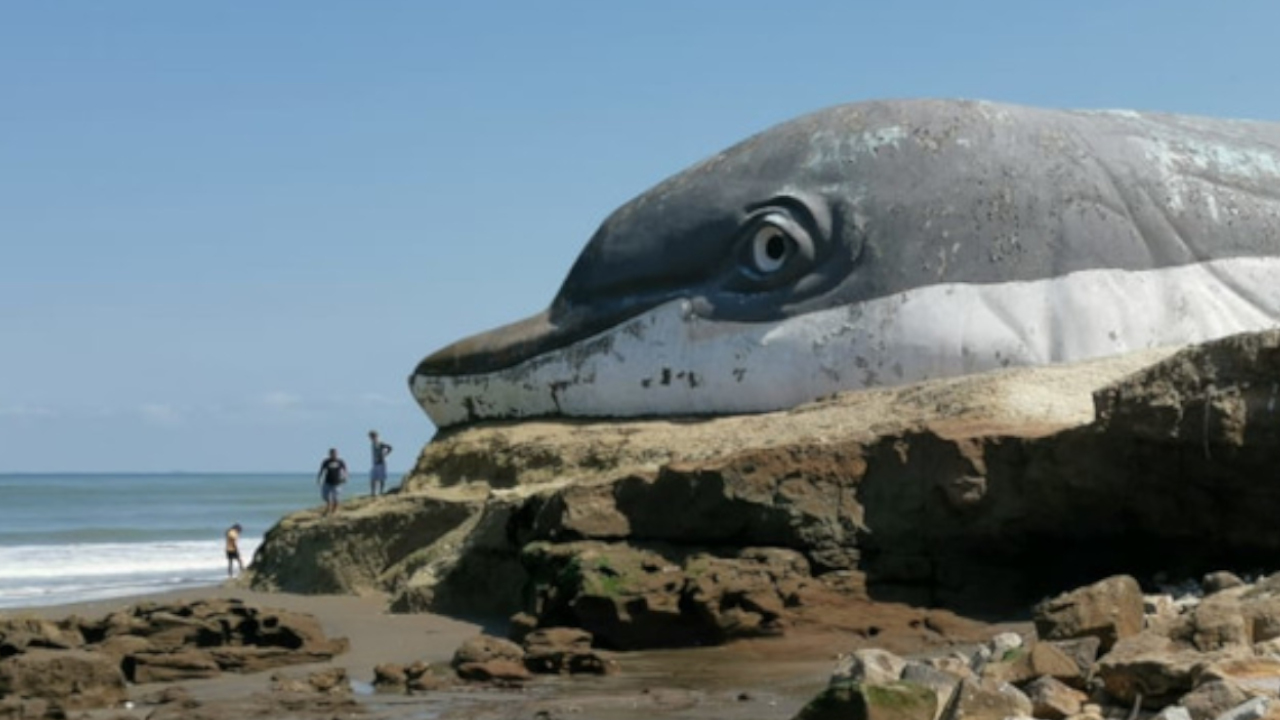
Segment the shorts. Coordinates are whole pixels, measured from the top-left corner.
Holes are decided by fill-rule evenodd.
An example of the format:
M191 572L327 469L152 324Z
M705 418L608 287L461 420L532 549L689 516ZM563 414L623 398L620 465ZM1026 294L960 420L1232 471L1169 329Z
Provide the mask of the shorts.
M385 464L377 464L372 466L370 474L370 481L380 482L385 481L387 476L386 468Z
M323 500L327 502L331 501L335 502L339 500L339 493L340 485L327 483L323 483L321 487L321 495Z
M226 554L228 561L239 560L241 559L238 551L227 551Z

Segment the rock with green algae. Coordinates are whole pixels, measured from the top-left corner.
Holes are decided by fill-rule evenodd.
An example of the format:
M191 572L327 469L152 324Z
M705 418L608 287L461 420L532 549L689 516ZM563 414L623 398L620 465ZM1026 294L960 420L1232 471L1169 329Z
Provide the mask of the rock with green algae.
M936 714L938 700L933 690L922 685L903 681L881 684L841 683L829 687L812 700L792 720L933 720Z

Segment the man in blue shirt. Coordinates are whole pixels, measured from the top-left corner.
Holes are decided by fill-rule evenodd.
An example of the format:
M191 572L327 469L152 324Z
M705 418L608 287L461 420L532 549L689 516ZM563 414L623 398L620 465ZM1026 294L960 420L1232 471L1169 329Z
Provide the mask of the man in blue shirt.
M370 475L370 488L371 496L377 496L385 493L386 465L386 458L392 451L392 446L380 440L376 430L370 430L369 437L371 442L372 464Z

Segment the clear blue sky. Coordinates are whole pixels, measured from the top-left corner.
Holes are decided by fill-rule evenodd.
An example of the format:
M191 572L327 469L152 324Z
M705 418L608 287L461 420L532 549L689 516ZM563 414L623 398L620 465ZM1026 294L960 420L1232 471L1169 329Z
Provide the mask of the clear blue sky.
M611 2L86 2L9 2L0 7L0 471L311 471L332 445L362 469L367 463L365 432L377 427L396 448L391 469L404 471L435 430L407 392L406 378L421 357L450 341L543 309L594 228L613 208L669 174L777 122L830 104L885 97L965 97L1060 107L1135 108L1279 121L1280 4L1269 2L758 2L751 0Z

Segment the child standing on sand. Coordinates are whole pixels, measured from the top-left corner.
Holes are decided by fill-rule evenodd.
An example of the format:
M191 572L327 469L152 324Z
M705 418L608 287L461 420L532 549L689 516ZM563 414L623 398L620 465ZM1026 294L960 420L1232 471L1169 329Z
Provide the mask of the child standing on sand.
M233 568L237 563L240 570L243 574L244 568L238 545L238 541L242 528L240 524L236 523L231 526L225 533L226 551L226 555L228 563L228 578L233 576Z

